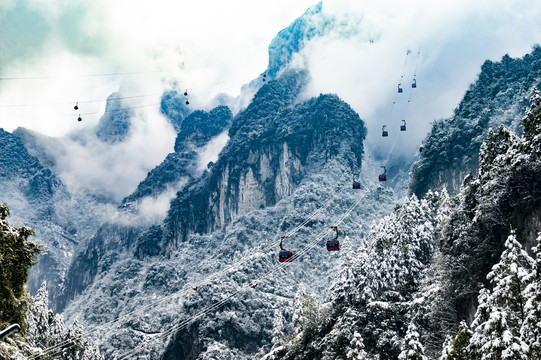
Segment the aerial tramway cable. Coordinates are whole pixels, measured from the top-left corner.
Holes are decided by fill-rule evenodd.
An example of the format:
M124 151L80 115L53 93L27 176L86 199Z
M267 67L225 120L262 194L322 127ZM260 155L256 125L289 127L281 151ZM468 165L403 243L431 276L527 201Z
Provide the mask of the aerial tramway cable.
M167 330L156 338L148 339L145 343L123 355L119 360L123 360L137 354L143 350L145 345L150 343L158 339L164 340L175 332L182 330L194 321L217 309L222 306L234 297L256 284L268 278L276 272L282 270L292 262L286 262L284 263L279 263L272 271L256 280L242 287L234 293L212 305L206 308L199 313L187 319ZM298 259L314 247L321 240L326 238L326 237L332 230L329 229L324 232L323 236L316 236L314 240L306 246L299 252L293 255L292 260ZM370 188L367 188L364 193L360 193L358 200L334 223L336 227L345 220L365 196L369 193ZM393 152L399 137L395 135L395 139L387 157L384 162L384 166L386 166ZM396 100L396 96L390 111L389 116L391 115ZM412 94L410 93L408 104L411 102ZM406 112L409 106L410 105L406 105ZM404 66L405 68L407 57ZM408 49L407 56L409 53Z
M186 327L194 321L219 308L230 300L249 288L254 288L258 284L271 276L278 271L282 271L290 262L276 264L274 269L256 280L249 283L230 295L214 304L208 306L197 314L187 319L167 330L157 337L148 340L143 344L127 353L123 355L120 359L126 359L142 351L144 346L149 343L158 339L164 339L178 331ZM109 322L103 325L99 325L91 331L86 332L80 335L85 336L104 326L120 322L125 318L133 315L143 310L148 309L169 299L176 295L185 294L186 290L169 295L157 301ZM327 200L324 206L313 212L311 216L302 223L288 233L286 236L290 236L296 233L319 213L329 206L339 194L346 190L342 189L339 193ZM318 236L299 252L293 255L292 260L300 258L314 247L332 231L328 229L324 232L322 236ZM201 286L222 274L227 273L240 265L253 260L258 252L239 264L236 264L211 275L207 277L204 281L198 283L196 287ZM334 224L337 226L344 221L365 196L369 193L370 188L367 188L358 198L354 203ZM61 351L66 348L65 345L69 348L74 339L72 339L47 349L43 353L32 357L36 358L56 352ZM384 163L387 164L398 140L398 136L396 136L392 147ZM391 115L396 99L392 104L389 116ZM413 95L410 92L410 98L409 103ZM270 245L275 246L276 242Z
M190 289L183 289L169 295L159 300L144 306L119 317L118 318L96 326L90 330L88 330L81 334L80 337L85 337L94 333L107 327L109 331L113 329L110 326L120 322L136 314L150 309L176 296L184 295L191 291ZM243 265L253 260L260 255L260 251L266 251L276 247L279 241L274 241L249 257L224 269L223 269L208 276L203 280L190 287L197 289L213 281L223 275L239 269ZM346 190L345 186L340 192L336 193L327 200L326 201L323 206L312 212L312 214L303 222L287 233L287 236L292 236L315 217L318 214L331 205L337 197L341 195ZM73 340L66 340L47 349L45 349L43 353L35 355L33 359L59 351L73 345L69 345L74 341Z
M118 360L125 360L139 353L150 343L159 339L164 340L175 332L182 330L196 320L219 308L230 300L246 290L252 288L252 283L248 283L232 294L212 305L208 306L197 314L187 319L167 330L157 337L149 339L137 347L119 357ZM323 232L323 235L315 236L314 240L307 245L303 250L293 256L294 260L299 258L305 254L314 247L318 245L321 240L326 238L332 230L328 229ZM344 219L349 216L354 209L369 192L369 187L365 192L360 194L355 202L334 224L338 225L343 222ZM271 277L275 273L282 270L286 266L290 264L290 262L276 264L275 268L255 281L259 283Z

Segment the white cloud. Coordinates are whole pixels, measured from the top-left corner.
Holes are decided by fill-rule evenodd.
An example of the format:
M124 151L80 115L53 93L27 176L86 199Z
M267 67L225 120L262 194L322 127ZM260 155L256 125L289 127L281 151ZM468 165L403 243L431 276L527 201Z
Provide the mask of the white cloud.
M87 191L105 196L117 201L134 191L139 182L144 179L147 173L164 159L167 153L172 151L175 137L172 127L163 116L153 109L144 108L136 111L132 128L125 141L111 145L98 140L92 131L74 136L66 136L59 139L63 148L53 147L49 148L56 160L57 173L71 192Z
M70 188L111 193L117 200L130 193L151 169L173 149L174 134L159 111L160 93L173 81L190 89L190 104L195 108L205 108L215 94L222 92L238 95L242 84L254 78L266 68L268 60L267 47L274 36L316 1L293 0L256 1L236 0L225 2L216 0L139 2L115 0L57 0L24 2L0 0L0 78L47 77L42 79L0 80L0 127L9 131L21 126L52 136L66 135L78 128L90 132L103 113L107 96L119 89L123 96L150 95L141 98L125 99L125 106L149 105L137 110L131 135L126 143L109 146L86 137L86 146L64 137L66 152L58 155L58 165L63 179ZM532 45L541 40L541 4L526 0L510 1L496 0L437 2L418 0L357 1L333 0L324 2L324 15L336 17L340 29L310 43L303 52L313 79L308 94L336 93L354 108L369 125L369 142L376 137L383 121L388 121L389 130L397 131L402 116L407 115L409 146L400 149L413 153L434 119L449 116L480 69L484 59L499 60L502 55L521 56L530 51ZM402 71L406 49L412 49L405 71L403 100L408 97L417 49L421 50L417 73L418 87L406 115L403 101L395 107L392 116L388 115ZM144 74L110 76L79 76L93 74L139 72L149 70L160 71ZM80 110L73 111L74 101L80 101ZM79 112L83 114L83 122L76 121Z
M198 171L203 171L206 169L209 162L216 162L221 151L227 143L229 139L228 131L227 130L214 137L199 151L198 158Z
M48 77L44 79L12 80L0 81L0 126L9 131L21 126L53 136L62 135L77 127L85 126L74 121L77 116L72 108L74 101L103 100L112 92L122 87L125 91L124 95L158 93L173 80L190 89L192 106L198 108L206 106L217 93L226 92L235 95L239 94L241 85L263 72L267 64L267 47L273 37L311 4L311 0L260 2L237 0L226 2L213 0L183 1L158 0L150 2L139 2L115 0L98 0L90 2L81 0L62 0L15 2L2 0L0 4L0 76L5 78L34 77ZM105 106L103 102L88 104L80 111L93 114L85 116L86 124L96 124ZM87 77L78 75L134 72L156 70L161 72L149 74ZM17 104L29 106L19 107L4 107Z
M188 178L186 177L173 184L169 184L166 189L155 197L153 196L147 196L137 201L137 203L132 205L130 212L122 211L117 210L111 218L111 221L126 225L133 225L137 226L157 224L164 220L170 207L170 202L176 195L188 182Z
M436 2L420 1L336 1L324 2L323 13L327 17L335 16L337 24L358 24L354 28L342 25L322 38L316 38L301 53L312 75L312 85L305 96L314 96L320 93L336 93L353 107L367 123L369 131L368 140L374 144L384 123L396 134L401 121L404 117L408 122L408 135L401 150L413 153L424 137L433 120L450 116L470 84L475 81L481 65L487 59L498 61L506 52L517 58L529 52L533 45L541 41L541 4L525 1L512 2L499 0ZM413 100L408 104L416 62L418 87L413 92ZM402 83L405 91L397 97L397 87L403 71L404 77ZM411 50L404 68L407 48ZM392 107L396 96L396 105ZM420 54L417 60L417 50Z

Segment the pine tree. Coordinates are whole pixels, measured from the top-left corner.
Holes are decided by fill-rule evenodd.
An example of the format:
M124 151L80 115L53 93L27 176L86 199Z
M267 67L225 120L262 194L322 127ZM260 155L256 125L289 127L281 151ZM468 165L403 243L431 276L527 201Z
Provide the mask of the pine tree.
M360 297L359 290L363 288L360 283L363 283L362 278L362 274L356 271L356 265L359 262L353 257L351 241L347 235L341 242L340 259L338 274L331 288L332 295L331 299L334 306L339 308L343 307L347 307L359 301ZM362 257L362 252L359 256Z
M520 338L520 330L525 319L525 300L523 292L527 285L529 274L533 265L533 261L518 242L513 232L505 241L505 249L499 262L493 266L492 270L487 277L494 287L492 291L486 290L482 291L479 296L479 305L472 326L474 334L470 340L469 348L477 358L484 360L501 359L528 359L528 345Z
M364 343L361 334L355 331L351 340L351 346L347 352L346 359L349 360L368 360L368 355L365 349Z
M526 114L522 120L524 131L523 135L526 140L531 141L533 140L535 136L541 134L541 96L537 88L533 86L530 98L530 107L527 109Z
M318 305L316 299L308 294L307 296L304 286L300 285L295 297L295 311L293 316L294 336L302 337L309 336L308 332L316 328L317 323L318 313Z
M28 240L29 236L34 234L33 230L27 227L16 228L8 223L6 219L9 215L9 209L7 206L0 204L0 326L2 327L16 323L20 324L24 330L26 328L24 319L27 305L27 297L24 286L28 276L28 270L34 263L34 255L40 252L38 245L33 242Z
M54 314L49 310L48 301L48 293L45 282L43 282L35 297L30 300L27 315L27 321L28 327L26 335L28 343L36 347L50 347L54 341L52 334L57 333L63 334L55 338L61 338L65 331L63 325L59 325L54 318ZM51 329L54 325L56 329Z
M285 340L284 327L284 323L282 313L281 311L277 309L274 313L273 327L272 334L272 345L273 349L283 345Z
M103 360L99 350L83 337L83 328L76 319L69 329L66 328L61 316L55 314L49 309L48 298L48 293L44 282L35 297L30 299L27 314L27 322L28 326L26 334L26 341L32 346L37 349L44 349L43 351L54 348L47 356L52 359L79 360ZM64 346L58 347L59 344Z
M424 348L419 339L419 334L415 325L412 322L408 327L408 328L401 351L400 355L398 357L399 360L429 360L424 354Z
M535 258L535 262L532 270L529 276L529 284L524 291L524 298L526 299L525 310L525 319L520 331L521 337L529 346L530 354L530 359L541 359L541 271L541 232L537 238L537 246L532 248Z
M472 332L464 321L460 324L458 334L453 338L448 339L444 346L444 349L440 358L440 360L468 360L472 359L467 348L470 340L472 336Z

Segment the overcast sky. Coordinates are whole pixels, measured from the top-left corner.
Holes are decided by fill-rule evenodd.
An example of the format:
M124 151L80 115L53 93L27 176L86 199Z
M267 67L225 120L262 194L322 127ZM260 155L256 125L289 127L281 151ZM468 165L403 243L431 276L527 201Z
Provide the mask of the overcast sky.
M52 136L61 136L75 129L94 127L104 110L106 96L120 89L124 96L135 96L124 101L124 106L144 106L137 109L137 134L127 143L110 150L97 143L85 148L80 144L69 144L72 150L63 156L64 181L75 183L91 178L92 187L113 189L120 194L131 191L151 167L159 163L172 148L175 134L160 113L158 105L162 91L173 81L189 89L193 97L190 102L194 108L204 108L216 93L225 92L235 96L240 93L240 87L264 71L268 62L268 45L277 33L306 11L315 1L293 0L255 0L141 1L99 0L0 0L0 127L10 131L21 126ZM305 97L332 92L351 104L367 123L373 135L384 121L395 131L403 117L408 119L408 141L412 152L420 142L434 119L449 116L479 72L484 59L498 60L507 53L514 57L522 56L541 40L541 2L522 0L385 1L367 0L334 0L324 2L322 19L334 19L336 25L324 37L313 39L296 59L296 63L309 68L313 79ZM406 91L392 108L401 74ZM412 94L410 84L415 72L419 87ZM106 169L112 176L104 180L98 169ZM76 167L85 158L92 166ZM80 111L73 110L74 101L80 101ZM82 123L76 121L79 111L84 115Z

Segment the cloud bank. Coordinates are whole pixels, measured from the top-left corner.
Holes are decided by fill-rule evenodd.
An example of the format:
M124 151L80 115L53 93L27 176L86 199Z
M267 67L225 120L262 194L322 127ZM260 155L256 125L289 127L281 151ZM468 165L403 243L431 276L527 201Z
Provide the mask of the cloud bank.
M241 85L258 76L268 65L267 47L274 36L298 17L315 2L300 0L289 1L205 0L195 2L158 0L151 2L60 0L0 0L0 126L9 132L20 126L51 136L59 137L65 151L57 153L57 166L63 180L73 191L94 191L118 200L130 193L149 171L173 149L174 131L159 111L160 94L173 84L181 88L189 88L191 107L207 109L216 93L239 94ZM321 16L313 21L334 21L325 36L312 39L293 62L308 68L313 78L305 97L334 92L355 108L369 128L368 147L374 146L383 122L395 135L402 118L408 121L408 136L401 139L398 149L405 153L414 153L433 120L450 116L470 84L475 80L485 59L497 61L506 53L516 57L529 52L532 45L541 42L541 4L524 0L511 1L496 0L433 2L418 0L405 1L333 0L324 2ZM121 92L124 107L136 107L129 139L121 144L106 145L89 136L105 111L105 98L115 91ZM405 91L399 97L395 89L402 76ZM410 84L415 72L418 86L412 94ZM216 155L210 151L202 156L202 162ZM75 101L79 101L80 111L72 110ZM76 122L80 112L84 121Z
M402 151L413 153L425 136L433 120L450 116L471 83L475 81L484 60L499 61L503 55L508 54L513 57L520 57L531 51L533 45L541 42L541 4L528 1L475 1L431 2L418 0L410 1L347 1L338 0L324 2L321 16L312 21L333 21L334 25L326 35L310 41L296 59L296 63L309 68L313 80L305 97L331 92L337 94L354 108L367 123L369 131L368 142L373 146L379 139L382 124L386 124L391 132L397 135L402 118L408 122L407 139L400 139ZM415 73L418 86L415 90L410 87ZM397 94L397 86L400 81L405 91L401 94Z

